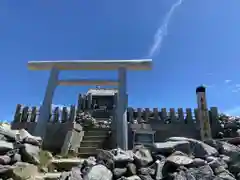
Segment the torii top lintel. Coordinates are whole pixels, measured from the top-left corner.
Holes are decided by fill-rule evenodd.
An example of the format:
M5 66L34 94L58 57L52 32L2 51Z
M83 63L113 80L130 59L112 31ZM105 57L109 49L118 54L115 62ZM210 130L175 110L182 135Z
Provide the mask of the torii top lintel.
M129 70L151 70L152 68L152 59L140 59L138 60L75 60L55 61L29 61L28 64L28 68L31 70L49 70L53 68L54 67L60 70L116 70L120 68L121 67L123 67Z

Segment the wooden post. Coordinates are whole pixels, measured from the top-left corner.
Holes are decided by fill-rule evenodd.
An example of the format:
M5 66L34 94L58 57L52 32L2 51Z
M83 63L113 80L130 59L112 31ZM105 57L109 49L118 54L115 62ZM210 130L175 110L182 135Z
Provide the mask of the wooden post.
M204 140L212 139L210 124L209 119L209 115L207 106L206 95L206 88L202 86L200 86L196 88L197 99L198 107L198 114L200 122L201 138L204 142Z

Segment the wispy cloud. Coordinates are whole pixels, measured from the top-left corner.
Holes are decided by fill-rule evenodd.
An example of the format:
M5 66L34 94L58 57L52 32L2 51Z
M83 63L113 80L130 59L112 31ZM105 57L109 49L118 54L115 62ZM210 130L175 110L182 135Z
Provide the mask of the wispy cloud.
M224 82L227 84L233 81L231 80L225 80Z
M154 36L154 42L151 47L149 53L149 57L151 57L156 54L156 53L160 51L162 43L164 36L166 36L168 32L168 25L173 14L177 7L178 7L182 4L184 0L177 0L177 2L173 4L171 8L166 15L161 26L157 29L157 31Z
M236 84L232 86L231 87L231 91L234 93L240 92L240 84Z

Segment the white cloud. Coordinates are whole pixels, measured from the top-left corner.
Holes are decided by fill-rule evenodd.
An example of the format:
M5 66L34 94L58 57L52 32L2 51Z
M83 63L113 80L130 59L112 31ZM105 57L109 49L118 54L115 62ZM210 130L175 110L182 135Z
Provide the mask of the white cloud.
M231 80L225 80L225 84L226 82L227 84L233 81Z
M235 116L239 116L240 114L240 106L237 106L233 108L225 111L224 113L228 115Z
M149 56L151 57L157 53L155 52L159 52L161 48L162 43L165 36L167 35L168 31L168 26L172 16L173 16L175 10L182 4L184 0L177 0L177 2L176 2L171 6L170 10L169 10L164 18L163 23L158 27L157 31L154 36L154 41L151 47L149 52Z
M233 93L240 92L240 84L237 84L233 85L229 87Z

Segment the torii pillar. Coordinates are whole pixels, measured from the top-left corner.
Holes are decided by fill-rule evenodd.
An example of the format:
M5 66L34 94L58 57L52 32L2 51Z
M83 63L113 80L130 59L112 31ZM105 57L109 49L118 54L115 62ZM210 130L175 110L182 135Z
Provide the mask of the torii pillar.
M118 85L118 92L117 113L117 124L117 146L125 150L129 149L128 148L128 134L127 111L127 70L151 70L152 66L152 60L148 59L146 60L104 60L86 61L82 60L70 61L32 61L28 62L28 66L30 70L51 70L51 71L44 97L43 103L40 109L40 113L38 121L36 126L34 135L44 138L46 131L47 124L50 117L52 101L56 87L59 85ZM59 80L58 77L60 70L118 70L118 80L88 80L84 79L64 80Z

